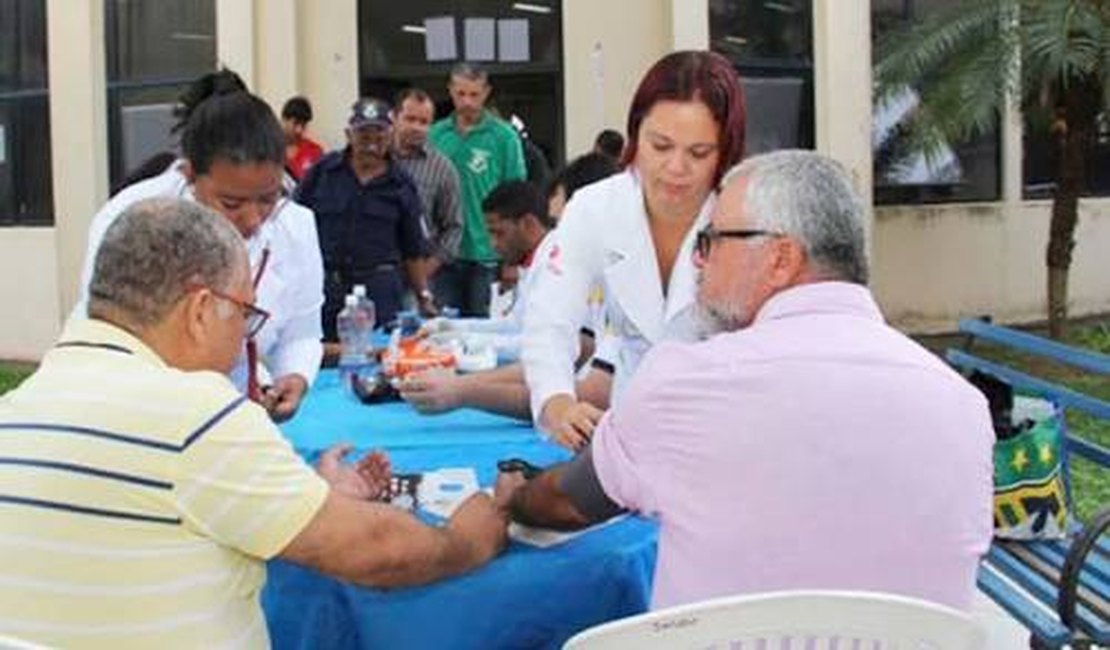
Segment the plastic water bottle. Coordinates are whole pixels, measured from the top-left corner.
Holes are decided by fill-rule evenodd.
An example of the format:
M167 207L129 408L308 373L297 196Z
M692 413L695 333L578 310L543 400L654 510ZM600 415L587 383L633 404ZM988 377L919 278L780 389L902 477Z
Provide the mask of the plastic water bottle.
M367 333L366 346L367 353L373 350L373 342L372 340L373 332L376 326L376 310L375 303L367 295L366 286L361 284L353 285L352 292L358 299L358 306L361 312L361 317L367 321L366 329Z
M341 383L345 390L353 392L353 382L368 363L368 345L372 322L367 320L367 315L359 305L357 296L352 293L345 297L345 306L337 316L336 327L341 349L338 367Z

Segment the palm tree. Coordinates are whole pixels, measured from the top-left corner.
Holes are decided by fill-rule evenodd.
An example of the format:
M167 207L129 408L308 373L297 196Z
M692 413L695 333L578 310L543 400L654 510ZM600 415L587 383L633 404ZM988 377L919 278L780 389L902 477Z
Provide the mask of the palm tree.
M912 87L920 94L920 103L906 129L915 148L934 156L949 142L962 142L995 128L1003 101L1020 100L1026 112L1044 111L1051 116L1047 121L1058 148L1049 241L1046 252L1049 330L1054 339L1062 336L1067 319L1068 273L1072 259L1079 196L1086 190L1086 156L1092 150L1110 70L1110 0L962 0L909 28L890 34L877 44L876 101L881 103Z

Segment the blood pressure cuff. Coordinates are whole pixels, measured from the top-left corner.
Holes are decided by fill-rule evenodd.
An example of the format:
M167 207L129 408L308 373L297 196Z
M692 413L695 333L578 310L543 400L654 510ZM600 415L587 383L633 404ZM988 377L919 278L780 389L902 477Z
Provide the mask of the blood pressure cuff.
M598 477L592 459L592 448L588 446L565 466L559 479L559 489L566 495L577 511L592 523L606 520L626 511L606 495Z

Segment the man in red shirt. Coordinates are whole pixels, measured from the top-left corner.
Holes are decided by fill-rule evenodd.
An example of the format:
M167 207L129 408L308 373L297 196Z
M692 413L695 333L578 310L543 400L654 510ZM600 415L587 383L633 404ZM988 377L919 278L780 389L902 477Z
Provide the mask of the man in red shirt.
M299 182L311 166L323 156L323 149L319 144L305 135L308 124L312 119L312 108L308 100L302 96L296 96L289 99L284 105L282 111L282 120L283 128L286 138L286 169L293 178Z

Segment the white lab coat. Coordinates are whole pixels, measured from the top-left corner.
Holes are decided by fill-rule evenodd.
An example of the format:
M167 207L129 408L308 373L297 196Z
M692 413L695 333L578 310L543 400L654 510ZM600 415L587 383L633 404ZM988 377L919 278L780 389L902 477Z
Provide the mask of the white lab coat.
M275 378L291 373L302 374L311 386L317 373L322 356L320 310L323 303L323 268L314 216L311 210L291 201L285 201L278 212L265 220L256 235L245 242L253 271L257 269L264 249L269 248L269 258L256 293L256 304L272 315L256 338L266 370ZM88 291L97 251L107 229L126 208L140 200L153 197L195 199L178 161L160 175L125 188L113 197L97 214L91 223L85 260L81 278L81 294L70 318L87 316ZM231 374L232 381L242 390L246 387L246 361L244 352Z
M549 237L553 241L545 259L537 261L536 277L529 293L523 338L522 358L530 391L533 414L538 420L543 404L555 394L575 394L574 361L576 357L579 327L587 320L587 299L593 286L599 281L604 291L606 328L599 336L599 356L614 362L614 401L650 346L664 339L695 340L699 330L695 313L696 271L692 263L695 232L707 223L716 197L712 194L703 205L694 224L683 240L664 296L639 177L630 170L578 190L567 206L558 226Z
M548 232L540 241L533 253L529 266L521 268L516 288L516 297L508 318L518 330L522 330L527 309L529 297L534 290L544 260L548 258L554 238L552 232Z

